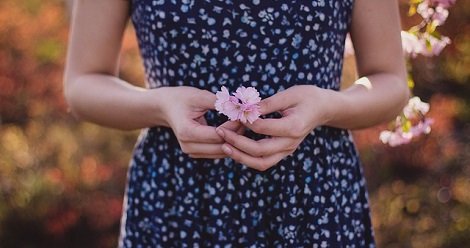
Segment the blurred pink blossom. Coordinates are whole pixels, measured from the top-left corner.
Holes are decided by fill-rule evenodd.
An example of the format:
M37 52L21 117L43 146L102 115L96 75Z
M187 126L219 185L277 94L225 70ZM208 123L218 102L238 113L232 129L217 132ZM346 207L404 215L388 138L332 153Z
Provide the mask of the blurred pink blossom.
M427 19L431 18L434 13L434 9L432 8L428 2L429 1L425 1L421 3L420 3L417 7L416 11L421 15L423 19Z
M418 117L421 115L425 115L429 110L429 104L421 101L421 99L417 96L413 96L415 97L410 98L407 105L404 107L403 112L405 116L405 117L409 119Z
M417 55L422 53L423 51L423 46L416 35L410 33L405 31L401 31L402 45L405 55L408 55L414 58Z
M428 20L430 20L434 25L439 26L443 24L447 18L449 14L448 10L447 9L448 6L441 4L437 4L429 3L429 1L424 1L418 5L416 11L421 15L423 19Z
M440 35L436 28L444 24L449 15L448 8L456 2L455 0L418 0L409 2L411 15L418 14L424 19L419 24L414 26L407 31L401 31L402 45L405 55L413 58L420 54L424 56L437 56L451 42L448 37ZM408 104L404 108L402 114L395 119L394 127L393 131L385 130L380 133L380 141L391 146L396 146L408 143L415 137L424 134L428 134L431 130L431 126L434 120L425 116L429 109L429 104L421 101L420 97L414 97L410 98ZM412 89L413 83L408 85Z
M394 132L386 130L381 132L379 137L381 141L385 144L387 144L393 147L396 146L409 143L411 141L412 137L411 133L404 133L400 130L402 129L398 129Z
M435 56L439 55L446 46L450 43L450 39L444 35L440 39L426 33L421 35L421 37L417 37L417 36L411 33L404 31L401 32L402 40L402 46L405 54L414 58L419 54L426 56Z
M432 118L427 118L423 116L429 111L429 104L421 101L419 97L415 96L410 98L408 104L404 107L403 112L403 116L398 116L395 121L395 131L390 131L386 130L381 132L379 137L382 142L391 146L396 146L408 143L412 140L413 137L417 137L423 134L428 134L431 130L431 126L434 121ZM412 121L418 124L411 125Z
M450 44L450 40L447 36L442 36L440 39L433 36L429 34L425 33L422 38L421 41L424 48L422 54L425 56L436 56L440 54L445 47L449 44ZM428 42L429 46L425 44Z
M446 20L449 14L449 11L445 8L441 6L437 6L435 9L435 11L432 17L433 21L433 23L437 26L439 26L443 24Z
M443 36L439 39L433 36L428 34L424 34L420 37L417 37L416 35L406 31L401 31L402 46L403 48L404 54L413 58L420 54L424 56L434 56L439 55L446 46L450 43L450 38ZM349 37L347 37L345 43L345 49L344 56L354 55L354 51L352 43Z
M422 120L417 124L411 127L409 131L405 132L403 131L403 127L399 126L393 132L391 131L385 130L380 133L379 139L385 144L392 146L392 147L405 144L410 143L413 137L417 137L422 134L426 134L430 133L431 129L431 124L435 121L430 118L426 118Z
M421 121L416 125L411 127L410 131L414 137L418 136L422 134L426 134L430 133L431 129L431 126L434 122L435 121L431 118L425 118L425 119Z
M447 8L454 4L457 1L455 0L426 0L424 1L428 3L428 4L433 5L441 6L445 8Z
M216 97L215 108L218 112L226 115L231 121L239 120L243 123L249 122L252 123L259 118L260 114L259 109L259 103L261 99L258 92L255 88L251 87L246 87L242 86L237 89L233 96L230 95L226 87L222 86L221 91L216 92Z

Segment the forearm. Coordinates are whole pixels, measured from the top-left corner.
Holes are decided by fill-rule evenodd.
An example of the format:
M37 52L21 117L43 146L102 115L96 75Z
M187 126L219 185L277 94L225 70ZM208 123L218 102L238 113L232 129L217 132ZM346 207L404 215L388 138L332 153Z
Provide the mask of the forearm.
M401 77L396 76L395 74L379 73L367 77L363 77L358 80L350 87L342 91L335 91L329 90L330 99L327 111L328 119L324 125L341 128L350 129L362 129L393 120L396 116L400 114L403 108L408 102L410 92L406 84Z
M166 125L162 118L161 112L159 108L159 99L157 90L149 90L144 88L133 86L125 82L114 76L101 74L84 74L71 79L65 83L65 96L71 112L76 118L104 126L118 129L129 130L137 129L159 125Z

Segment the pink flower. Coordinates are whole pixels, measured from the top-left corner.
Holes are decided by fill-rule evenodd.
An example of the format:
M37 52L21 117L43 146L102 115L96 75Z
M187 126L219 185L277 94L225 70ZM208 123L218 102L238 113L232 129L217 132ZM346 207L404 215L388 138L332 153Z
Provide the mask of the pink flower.
M421 101L421 99L417 96L413 96L415 97L410 98L407 105L404 107L403 112L406 118L410 119L412 118L419 117L418 113L422 115L425 115L429 110L429 104Z
M423 34L419 37L406 31L402 31L401 33L403 50L405 54L412 57L416 57L416 55L420 54L424 56L435 56L441 53L442 50L450 43L450 39L444 35L439 39L427 33Z
M428 2L430 4L441 6L445 8L447 8L454 4L456 0L429 0L425 1Z
M252 87L247 88L242 86L237 89L233 96L230 95L226 87L222 86L221 91L218 91L216 94L217 99L215 103L215 108L218 112L226 115L231 121L239 120L243 123L249 122L252 123L260 116L259 107L259 103L261 99L256 89Z
M414 58L417 54L421 54L423 51L423 46L416 35L410 33L405 31L401 31L402 45L405 54L410 56Z
M447 36L442 36L440 39L426 33L425 37L423 37L422 41L424 49L422 50L425 50L421 53L425 56L435 56L439 55L444 48L449 44L450 44L450 40ZM428 42L429 46L426 45L426 42Z
M435 8L435 11L432 17L433 21L433 23L437 26L439 26L443 24L446 20L449 14L449 11L445 8L440 5Z
M390 131L386 130L381 132L379 137L381 141L385 144L388 144L393 147L396 146L409 143L411 140L413 136L409 133L404 133L399 130L398 129L395 133Z
M387 144L393 147L404 144L410 143L413 137L417 137L423 134L428 134L431 130L431 126L434 121L432 118L424 118L418 122L418 124L411 126L409 130L405 132L401 125L397 126L393 132L386 130L381 132L379 138L384 144Z
M401 37L404 54L413 58L420 54L424 56L435 56L439 55L444 48L450 43L450 39L444 35L439 39L434 36L430 35L426 33L419 36L406 31L401 31ZM344 56L354 55L354 50L350 39L346 39ZM437 17L434 21L439 23L444 21L443 16L441 20ZM436 12L434 15L438 14Z
M429 19L434 13L434 9L429 6L429 3L425 1L425 2L420 3L417 7L416 11L421 15L423 19Z
M418 136L422 134L426 134L430 133L431 129L431 124L433 124L434 120L431 118L426 118L422 121L421 121L416 125L412 127L411 126L410 134L411 132L414 137Z
M261 100L261 98L259 96L259 94L255 88L251 87L245 88L247 87L241 86L236 90L236 93L234 93L234 96L238 98L243 104L256 104L260 102Z
M449 7L444 4L440 4L430 3L425 1L425 2L420 3L417 7L417 12L426 20L430 20L435 24L433 25L439 26L443 24L447 18L449 14L447 7Z
M215 109L219 112L224 114L227 115L230 120L237 120L239 115L239 108L240 108L238 99L235 97L230 95L226 87L222 86L221 91L216 92L216 97L217 99L215 103Z
M260 115L259 109L259 105L255 104L241 104L239 114L239 119L242 123L246 123L246 121L253 123Z
M391 146L396 146L408 143L412 140L413 137L417 137L421 135L430 133L432 124L435 121L431 118L423 117L429 110L429 104L421 101L419 97L415 96L410 98L408 104L404 107L402 116L398 116L395 121L395 129L391 131L386 130L381 132L379 137L382 142Z
M217 99L215 103L215 107L217 111L222 111L224 108L224 104L228 101L230 100L230 95L226 87L222 85L221 90L216 93L216 97Z

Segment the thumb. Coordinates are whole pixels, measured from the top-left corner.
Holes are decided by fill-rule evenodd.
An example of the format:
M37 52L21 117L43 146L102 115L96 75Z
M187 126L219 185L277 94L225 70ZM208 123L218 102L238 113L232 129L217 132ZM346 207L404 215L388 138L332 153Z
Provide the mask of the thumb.
M260 103L260 114L263 115L269 114L275 112L284 110L290 107L291 101L285 91L281 91L267 98L263 99Z
M220 127L225 128L231 130L235 132L239 130L243 125L238 121L227 121L225 122L218 127Z
M194 98L194 100L197 101L192 104L198 105L196 106L204 109L215 109L215 107L216 95L213 93L209 91L205 90L200 90L200 91L197 97Z
M199 124L207 126L208 124L204 116L202 116L196 119L196 120Z

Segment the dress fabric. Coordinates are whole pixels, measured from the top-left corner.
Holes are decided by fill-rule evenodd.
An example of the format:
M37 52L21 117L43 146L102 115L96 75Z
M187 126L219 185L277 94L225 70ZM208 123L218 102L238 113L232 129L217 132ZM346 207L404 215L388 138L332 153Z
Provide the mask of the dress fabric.
M265 171L258 171L229 159L193 159L183 153L175 136L170 128L156 126L143 129L135 145L129 168L119 243L120 247L362 247L375 247L374 235L371 223L367 189L358 153L349 130L326 126L316 127L305 139L293 155L285 158L276 165ZM215 92L225 85L232 92L240 85L257 87L262 99L295 85L306 84L339 91L343 63L344 41L350 25L354 0L131 0L131 14L145 68L146 81L149 88L168 86L190 86ZM228 119L211 109L205 116L209 125L216 126ZM255 139L264 137L249 131L246 135Z

